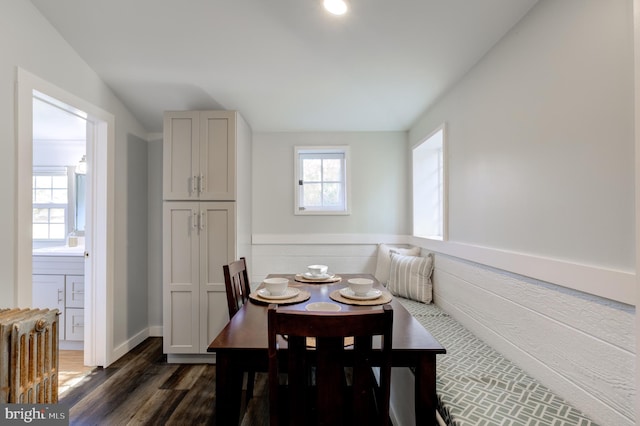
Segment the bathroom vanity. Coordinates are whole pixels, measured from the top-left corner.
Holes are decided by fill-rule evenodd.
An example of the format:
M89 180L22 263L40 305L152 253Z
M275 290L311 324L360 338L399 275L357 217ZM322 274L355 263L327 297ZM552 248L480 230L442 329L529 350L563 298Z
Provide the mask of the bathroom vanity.
M84 336L84 246L73 247L61 246L33 250L33 272L32 307L55 309L60 311L60 328L59 332L61 349L82 349Z

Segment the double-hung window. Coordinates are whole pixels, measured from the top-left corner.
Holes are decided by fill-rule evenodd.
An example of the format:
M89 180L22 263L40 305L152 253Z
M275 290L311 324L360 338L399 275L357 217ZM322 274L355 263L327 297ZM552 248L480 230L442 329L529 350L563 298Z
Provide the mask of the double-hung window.
M345 146L322 146L320 147L295 147L295 172L296 180L295 203L295 215L349 214L349 183L348 178L349 156L349 148Z
M67 234L68 201L69 183L66 167L53 167L51 168L42 168L34 169L32 183L32 203L33 209L32 222L33 240L47 241L64 240Z

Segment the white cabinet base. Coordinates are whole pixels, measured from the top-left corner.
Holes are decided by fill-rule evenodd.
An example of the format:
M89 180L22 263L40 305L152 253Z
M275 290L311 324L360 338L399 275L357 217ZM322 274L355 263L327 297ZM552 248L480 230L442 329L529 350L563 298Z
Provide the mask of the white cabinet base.
M60 349L67 350L82 350L84 337L84 256L34 256L32 281L33 285L32 307L41 308L58 309L60 313L59 322L59 328Z

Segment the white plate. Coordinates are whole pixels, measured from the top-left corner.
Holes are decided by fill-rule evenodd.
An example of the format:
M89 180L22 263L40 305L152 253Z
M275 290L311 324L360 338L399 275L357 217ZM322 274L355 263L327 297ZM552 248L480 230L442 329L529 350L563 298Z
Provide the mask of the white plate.
M317 275L313 275L308 272L302 274L303 277L310 280L322 280L329 279L334 277L334 274L329 274Z
M367 294L363 296L357 295L349 288L346 287L340 290L341 295L347 298L357 300L373 300L378 298L382 295L381 291L376 289L370 290Z
M300 289L289 287L280 295L271 295L267 289L261 289L257 291L258 295L266 299L275 300L279 300L292 298L296 296L300 293Z
M341 311L341 306L334 303L326 302L315 302L306 305L305 308L308 311L336 312Z

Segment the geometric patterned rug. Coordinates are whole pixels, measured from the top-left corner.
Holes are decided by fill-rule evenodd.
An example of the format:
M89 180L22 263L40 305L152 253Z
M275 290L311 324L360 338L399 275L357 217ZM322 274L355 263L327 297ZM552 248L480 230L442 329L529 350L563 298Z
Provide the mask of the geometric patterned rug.
M396 299L406 307L409 311L447 350L447 354L438 356L437 365L437 379L438 409L444 421L450 426L597 426L590 419L527 374L521 369L478 338L434 304L425 304L397 297Z

